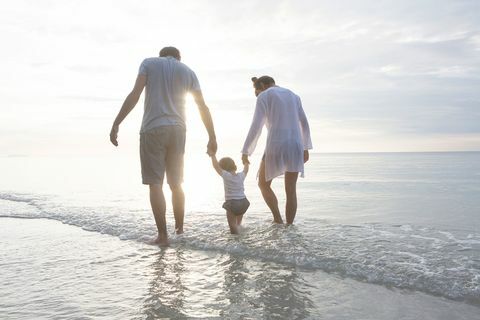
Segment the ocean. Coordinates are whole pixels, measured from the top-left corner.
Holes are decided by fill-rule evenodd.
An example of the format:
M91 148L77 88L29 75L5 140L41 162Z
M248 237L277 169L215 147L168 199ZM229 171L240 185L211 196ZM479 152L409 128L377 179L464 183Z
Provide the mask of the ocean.
M186 198L185 235L173 235L173 217L167 189L167 217L171 246L164 249L145 243L157 234L148 201L148 187L141 185L139 161L136 157L100 157L96 158L60 157L0 157L0 319L155 319L159 318L182 319L200 318L225 319L480 319L480 152L433 153L392 153L312 154L297 188L299 205L295 225L288 227L275 225L256 185L256 175L259 159L254 157L245 188L251 205L244 218L244 230L240 236L230 236L223 208L223 184L204 155L187 155L184 186ZM284 207L283 180L277 177L272 185L279 197L280 206Z

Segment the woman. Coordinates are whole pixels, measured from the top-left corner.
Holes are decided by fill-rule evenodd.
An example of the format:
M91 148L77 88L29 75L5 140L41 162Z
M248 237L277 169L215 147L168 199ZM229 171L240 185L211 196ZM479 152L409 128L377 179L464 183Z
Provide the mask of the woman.
M260 165L258 183L264 199L272 213L275 223L283 223L278 206L278 200L271 187L271 183L274 178L281 175L285 174L286 210L285 214L287 224L293 224L297 208L296 185L299 171L303 178L304 164L309 158L309 150L312 146L308 122L299 97L290 90L276 86L273 78L268 76L257 77L252 78L257 99L253 120L242 150L242 159L244 163L249 163L248 158L254 151L264 125L268 128L266 149Z

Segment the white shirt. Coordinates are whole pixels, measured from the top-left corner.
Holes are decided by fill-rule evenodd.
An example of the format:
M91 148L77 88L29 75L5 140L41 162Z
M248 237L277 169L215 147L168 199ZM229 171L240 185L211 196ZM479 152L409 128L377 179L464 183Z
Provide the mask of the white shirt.
M312 149L309 125L299 97L290 90L276 86L274 86L260 93L257 99L253 120L242 150L242 154L251 155L254 151L264 125L267 127L268 133L265 152L265 176L267 182L278 176L282 175L286 172L300 172L302 177L304 176L304 170L303 151Z
M224 183L225 196L225 200L240 199L246 198L244 191L244 182L246 175L243 171L233 174L227 171L223 170L221 175L223 179Z
M173 57L158 57L148 58L143 61L139 69L139 75L146 75L146 81L144 114L140 133L162 126L178 125L186 128L185 121L185 99L188 92L201 90L198 80L194 72L190 68Z

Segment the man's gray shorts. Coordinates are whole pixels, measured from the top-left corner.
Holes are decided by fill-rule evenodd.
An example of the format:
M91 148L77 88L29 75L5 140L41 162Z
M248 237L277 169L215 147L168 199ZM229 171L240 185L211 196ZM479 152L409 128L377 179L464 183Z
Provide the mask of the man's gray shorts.
M223 205L222 207L228 211L232 212L235 215L241 215L245 213L250 205L250 202L246 199L248 198L245 198L241 199L236 199L226 200Z
M184 128L180 126L163 126L145 132L140 134L140 153L142 177L143 184L163 184L165 172L167 176L167 183L170 185L180 185L183 181L183 172L186 132Z

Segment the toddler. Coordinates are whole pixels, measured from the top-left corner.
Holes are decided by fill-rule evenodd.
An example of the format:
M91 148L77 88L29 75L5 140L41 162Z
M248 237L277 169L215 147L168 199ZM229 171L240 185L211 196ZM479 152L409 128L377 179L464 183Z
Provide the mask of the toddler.
M222 207L226 210L227 219L231 234L238 234L240 225L242 221L243 215L247 210L250 204L245 195L244 190L244 181L249 169L249 164L245 164L242 172L236 172L237 168L234 161L230 158L226 157L221 159L218 162L215 155L211 155L212 164L217 173L224 179L225 201Z

